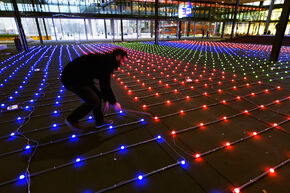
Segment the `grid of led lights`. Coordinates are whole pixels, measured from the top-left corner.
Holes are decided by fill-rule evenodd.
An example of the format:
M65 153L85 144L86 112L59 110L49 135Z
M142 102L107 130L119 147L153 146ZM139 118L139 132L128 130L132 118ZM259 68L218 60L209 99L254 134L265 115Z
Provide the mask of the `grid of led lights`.
M0 153L0 159L17 154L25 154L29 157L26 167L18 175L4 181L0 182L0 187L20 181L24 181L28 188L34 176L38 176L59 169L102 157L122 151L155 142L165 141L168 146L176 151L179 158L176 162L170 164L143 174L139 173L131 178L101 189L97 192L105 192L136 181L141 181L145 178L158 173L164 172L176 166L184 166L191 162L200 161L221 151L233 151L232 148L249 141L265 137L265 134L277 130L285 130L284 126L289 120L289 111L285 110L285 106L289 105L289 98L286 87L279 85L287 83L290 47L283 47L279 63L267 63L265 58L269 53L269 46L211 42L178 41L174 42L162 42L160 47L150 43L88 44L45 46L33 46L28 53L22 52L0 63L1 117L0 125L4 128L9 128L9 133L5 130L0 136L0 140L11 143L20 141L23 146ZM151 138L130 144L122 144L118 147L107 151L84 157L78 155L71 161L30 173L29 168L35 154L43 147L59 143L66 143L83 139L88 136L133 125L144 125L150 123L139 114L137 120L128 120L127 122L81 133L70 132L67 136L59 138L43 143L31 137L35 133L51 130L57 130L61 127L66 127L61 117L70 112L73 108L60 108L69 104L80 103L80 99L71 94L66 93L65 89L58 80L64 65L75 58L84 54L95 53L101 53L111 50L117 46L122 46L128 51L129 59L126 64L113 74L113 77L135 102L136 107L143 111L150 113L153 122L163 122L169 125L166 136L156 135ZM204 144L193 146L191 152L182 148L180 142L193 135L200 130L209 132L216 127L225 127L229 129L239 123L240 119L259 123L259 128L254 125L242 131L235 131L235 136L225 135L223 139L217 139L213 142L222 142L211 146ZM273 174L280 168L287 165L290 161L289 148L280 152L288 151L288 155L280 156L285 158L257 176L250 176L249 181L242 184L236 184L231 191L237 193L269 174ZM271 121L263 120L261 114L270 112L278 118ZM32 121L49 119L37 127L27 128ZM109 113L105 116L121 116L127 111ZM90 121L93 116L88 116L83 121ZM43 110L49 105L51 112ZM13 112L14 119L6 118L11 116ZM227 129L223 132L232 132Z

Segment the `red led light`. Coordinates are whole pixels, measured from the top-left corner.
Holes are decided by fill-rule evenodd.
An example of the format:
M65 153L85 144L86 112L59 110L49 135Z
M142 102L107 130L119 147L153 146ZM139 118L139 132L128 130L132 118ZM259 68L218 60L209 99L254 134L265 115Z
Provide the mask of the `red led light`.
M254 94L256 93L251 93L252 96L256 95Z
M193 156L196 158L200 158L200 153L199 155L198 153Z
M135 100L138 100L138 97L134 97Z
M186 99L190 99L190 97L188 96L186 96Z
M172 130L174 131L171 131L171 134L174 135L176 134L176 131Z
M206 96L208 95L207 92L202 93Z
M277 103L277 104L281 102L278 100L276 100L275 103Z
M172 102L169 100L167 100L166 103L169 104Z
M276 87L278 90L282 88L279 86Z
M156 116L153 118L156 120L160 119Z
M279 125L277 123L273 123L273 126L276 127Z
M204 123L200 123L200 127L203 127L204 125Z
M244 110L244 113L247 114L248 114L248 110Z
M144 109L148 107L145 105L142 106Z
M267 89L265 89L265 92L268 93L270 91Z
M207 105L203 105L203 108L206 109L207 107Z
M269 171L271 174L275 173L275 169L274 168L270 168Z
M260 108L263 109L264 109L264 105L260 105Z
M232 144L230 142L226 142L225 144L226 146L230 146Z
M227 117L225 116L222 118L225 120L227 120Z
M226 100L222 100L221 103L226 104Z
M240 189L238 188L234 188L233 193L240 193Z
M182 110L180 110L181 115L183 113L185 112Z
M179 91L176 89L173 91L176 93Z
M255 136L257 135L257 132L252 132L252 135Z
M240 100L240 96L235 97L238 99L236 100Z
M248 87L251 85L248 83L245 85Z
M128 90L128 94L132 94L132 91L130 90Z
M148 90L152 90L152 87L148 87Z
M157 96L159 96L159 93L154 94Z
M217 91L220 93L223 91L220 89Z
M233 88L233 89L237 89L235 85Z

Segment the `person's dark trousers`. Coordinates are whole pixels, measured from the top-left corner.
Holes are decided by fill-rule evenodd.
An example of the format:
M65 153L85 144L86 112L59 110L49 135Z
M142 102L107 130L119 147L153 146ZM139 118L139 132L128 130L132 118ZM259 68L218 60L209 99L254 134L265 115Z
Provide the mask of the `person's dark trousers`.
M94 117L97 123L103 122L104 118L103 113L101 107L101 98L99 90L93 84L91 85L86 85L78 87L76 87L72 85L68 85L64 84L65 87L80 97L84 102L84 103L74 110L67 118L68 122L75 123L87 115L91 111L93 110Z

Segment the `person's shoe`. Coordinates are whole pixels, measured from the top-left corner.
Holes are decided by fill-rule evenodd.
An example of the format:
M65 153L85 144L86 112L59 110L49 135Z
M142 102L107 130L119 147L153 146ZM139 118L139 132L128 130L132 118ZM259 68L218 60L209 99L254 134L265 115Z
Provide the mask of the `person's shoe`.
M65 120L65 123L68 127L74 131L79 132L83 131L83 129L80 125L79 122L73 123L69 122L66 118Z
M96 122L96 128L100 128L106 126L114 124L113 123L113 121L111 120L105 120L101 122Z

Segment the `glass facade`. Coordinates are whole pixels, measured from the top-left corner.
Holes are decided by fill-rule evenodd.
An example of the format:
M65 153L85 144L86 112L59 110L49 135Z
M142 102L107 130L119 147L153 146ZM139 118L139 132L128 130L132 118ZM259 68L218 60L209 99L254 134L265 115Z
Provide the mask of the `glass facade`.
M36 41L40 39L36 24L36 17L39 16L38 20L40 27L40 31L44 40L71 40L75 41L94 40L122 40L122 31L123 30L123 40L146 39L153 39L155 27L155 0L47 0L37 1L33 0L27 0L23 1L17 1L24 30L28 39L32 39ZM180 35L181 38L192 37L220 37L224 26L224 36L231 35L232 20L234 15L235 5L224 3L202 2L197 1L193 2L189 2L168 0L159 0L159 34L161 39L175 39ZM261 5L260 1L239 5L237 17L237 25L235 29L235 34L242 35L248 34L253 35L261 35L264 33L265 25L267 19L270 0L266 0ZM2 0L0 3L0 34L14 35L18 33L17 26L13 17L14 16L13 7L10 0ZM272 12L269 27L271 34L276 34L276 25L280 17L282 9L281 5L285 0L275 0L275 6ZM290 27L288 23L285 34L290 34ZM39 17L45 14L45 17Z

